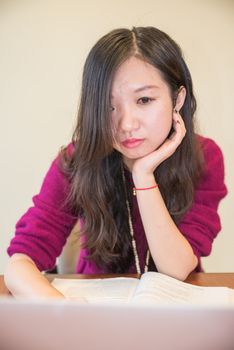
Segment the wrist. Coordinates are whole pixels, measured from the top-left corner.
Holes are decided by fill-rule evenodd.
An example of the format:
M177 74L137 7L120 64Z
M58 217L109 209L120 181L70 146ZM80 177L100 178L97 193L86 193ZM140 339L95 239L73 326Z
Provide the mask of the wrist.
M143 187L139 188L133 187L133 195L136 196L137 194L137 192L139 192L151 190L156 189L158 186L158 184L155 184L155 185L147 187Z
M134 187L137 188L146 188L154 186L157 184L155 179L154 174L138 174L132 173L133 183L134 181Z

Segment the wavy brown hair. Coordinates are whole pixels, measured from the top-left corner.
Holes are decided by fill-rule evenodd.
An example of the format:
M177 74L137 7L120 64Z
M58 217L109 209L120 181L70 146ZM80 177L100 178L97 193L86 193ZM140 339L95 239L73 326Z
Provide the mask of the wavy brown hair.
M132 56L137 57L149 63L159 70L170 89L172 101L174 105L180 87L184 86L186 90L186 96L184 104L180 112L183 118L187 132L182 142L173 155L167 159L156 169L157 178L164 201L171 216L176 224L191 206L194 196L194 188L199 178L202 164L202 157L194 131L193 118L196 108L196 101L194 96L191 75L183 58L180 47L165 33L154 27L133 27L133 29L116 29L101 38L91 50L85 62L83 74L81 97L78 113L77 125L74 132L73 139L74 150L70 156L65 148L62 153L62 168L71 181L71 190L68 200L77 216L84 218L84 226L82 231L86 237L85 247L89 249L90 254L88 258L94 260L103 271L121 273L127 271L133 261L133 257L126 206L126 191L124 191L121 170L122 158L120 153L113 149L113 138L110 114L110 100L112 83L115 72L122 63ZM131 190L127 188L128 198L131 204Z

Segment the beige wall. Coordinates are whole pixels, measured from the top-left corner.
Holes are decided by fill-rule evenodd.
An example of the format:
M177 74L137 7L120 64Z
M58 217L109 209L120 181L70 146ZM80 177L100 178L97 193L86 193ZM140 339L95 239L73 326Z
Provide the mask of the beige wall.
M169 33L182 47L193 76L196 94L199 102L198 117L201 133L215 139L223 149L226 163L226 181L229 188L229 195L220 207L223 226L222 232L215 242L211 257L204 259L204 265L207 271L234 271L234 232L232 220L234 216L234 168L233 163L234 141L233 137L234 123L233 93L234 71L233 67L234 57L234 0L146 0L142 1L124 0L75 1L69 0L14 0L0 0L0 110L1 124L0 128L1 154L0 209L1 218L0 247L0 273L2 273L7 259L5 251L10 239L13 235L15 222L31 203L31 198L39 189L43 177L50 163L61 145L66 144L70 139L74 124L79 92L81 71L85 56L90 48L99 37L113 28L122 26L126 27L151 25L156 26Z

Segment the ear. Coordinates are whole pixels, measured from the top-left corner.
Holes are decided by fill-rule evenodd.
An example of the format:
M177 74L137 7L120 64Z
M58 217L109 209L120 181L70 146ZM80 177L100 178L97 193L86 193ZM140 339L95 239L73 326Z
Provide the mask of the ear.
M186 90L184 86L181 86L178 91L178 92L175 103L174 109L178 111L180 111L180 110L183 106L186 96Z

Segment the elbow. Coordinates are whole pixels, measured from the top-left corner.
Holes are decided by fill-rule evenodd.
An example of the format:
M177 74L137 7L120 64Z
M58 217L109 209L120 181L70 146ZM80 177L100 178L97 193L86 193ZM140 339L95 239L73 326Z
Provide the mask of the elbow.
M171 274L170 276L178 280L183 282L184 281L185 281L191 272L192 271L180 271L174 274Z
M4 282L8 290L14 294L15 289L18 283L18 280L23 271L28 264L32 265L33 264L34 266L34 262L31 259L31 258L24 254L16 253L11 256L6 266L6 268L4 272Z
M174 276L170 276L182 281L185 281L191 272L194 271L198 263L198 258L193 254L192 258L191 259L190 263L185 266L177 271L176 271Z
M10 259L8 263L7 262L6 268L4 272L4 282L6 286L9 291L13 291L12 290L14 283L14 268L11 258Z
M179 266L179 263L176 267L176 268L168 270L162 269L158 270L158 272L163 273L171 277L181 281L185 281L189 275L196 267L198 263L198 258L193 254L189 262L190 263L184 264Z

